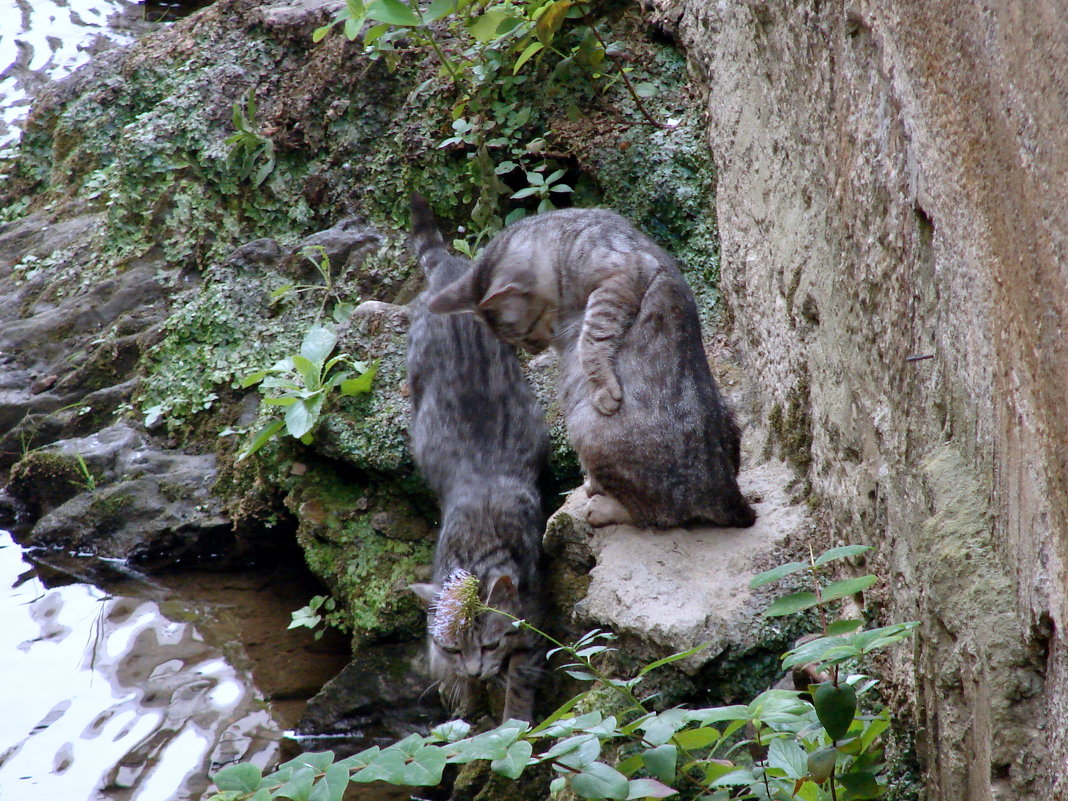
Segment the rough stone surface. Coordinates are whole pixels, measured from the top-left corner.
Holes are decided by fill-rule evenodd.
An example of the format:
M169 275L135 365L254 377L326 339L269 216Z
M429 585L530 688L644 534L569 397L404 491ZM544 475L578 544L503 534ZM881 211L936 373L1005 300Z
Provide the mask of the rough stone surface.
M652 660L705 643L710 646L681 664L690 674L730 649L743 650L754 646L760 630L759 613L764 604L747 585L753 575L775 563L776 552L788 538L803 538L811 525L804 507L791 502L785 488L793 480L789 468L781 462L769 461L740 473L739 483L746 496L754 500L759 520L748 530L706 527L652 531L619 524L592 530L585 521L586 492L581 488L572 492L547 525L545 549L556 556L553 570L588 576L583 597L574 606L574 619L580 628L604 627L636 643L642 653L629 653L630 657ZM557 584L570 583L556 576Z
M659 0L660 19L688 49L692 69L707 88L708 140L717 162L723 286L745 370L753 378L770 442L804 474L832 537L877 546L877 569L892 580L885 609L888 618L921 620L916 650L896 649L898 687L914 704L916 741L931 801L1068 798L1068 469L1068 182L1068 136L1064 100L1068 85L1068 19L1058 3L966 2L837 1L790 4Z
M221 503L210 491L215 478L214 456L190 455L151 446L140 433L121 422L84 438L60 441L29 454L14 467L8 492L42 514L23 538L24 543L126 560L140 568L151 569L211 558L227 548L232 537L230 522L223 512ZM42 489L53 487L50 497L42 498ZM89 477L74 465L83 464Z

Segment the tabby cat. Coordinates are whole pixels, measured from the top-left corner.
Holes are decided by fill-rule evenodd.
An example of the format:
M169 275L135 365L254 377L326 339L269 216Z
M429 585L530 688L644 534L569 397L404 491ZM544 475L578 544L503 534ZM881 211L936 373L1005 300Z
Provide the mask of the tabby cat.
M724 526L751 526L757 517L738 489L739 432L719 392L706 360L695 301L673 258L616 213L601 209L566 209L526 218L507 227L487 246L471 270L437 293L429 302L430 311L444 314L474 312L502 339L536 354L551 344L560 355L560 400L573 446L587 475L588 515L592 525L629 522L645 527L664 528L701 522Z
M542 612L541 539L545 523L538 482L548 454L548 436L540 406L524 378L515 352L471 316L438 316L427 311L427 298L469 270L471 263L448 253L429 209L421 199L413 198L411 244L427 276L427 289L412 302L407 364L412 406L410 435L413 457L439 500L442 516L431 583L411 586L427 608L431 669L449 706L457 713L471 714L487 681L505 681L504 718L531 720L533 697L544 654L537 637L515 627L502 615L484 612L459 634L442 635L434 619L442 585L460 569L479 579L481 601L537 625Z

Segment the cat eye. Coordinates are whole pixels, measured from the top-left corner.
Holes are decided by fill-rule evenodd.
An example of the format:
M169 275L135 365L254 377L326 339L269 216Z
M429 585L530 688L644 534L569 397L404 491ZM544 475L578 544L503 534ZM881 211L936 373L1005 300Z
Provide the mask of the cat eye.
M461 654L461 648L446 646L438 643L438 647L443 651L448 654L455 656Z
M485 645L482 648L483 651L493 651L497 649L500 641Z

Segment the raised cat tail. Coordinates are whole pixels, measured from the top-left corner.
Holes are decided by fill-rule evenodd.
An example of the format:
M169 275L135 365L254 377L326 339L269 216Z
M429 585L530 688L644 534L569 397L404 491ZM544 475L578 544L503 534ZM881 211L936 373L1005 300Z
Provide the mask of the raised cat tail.
M432 269L440 260L442 255L448 258L448 253L442 236L437 226L434 216L425 200L419 195L413 193L411 197L411 232L409 238L409 244L425 273L428 277ZM434 254L439 248L444 254Z

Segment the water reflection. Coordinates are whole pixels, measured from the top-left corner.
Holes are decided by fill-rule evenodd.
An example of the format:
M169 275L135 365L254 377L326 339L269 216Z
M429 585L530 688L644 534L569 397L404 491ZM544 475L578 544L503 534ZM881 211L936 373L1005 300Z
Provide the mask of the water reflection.
M42 583L5 532L0 532L0 590L4 621L0 633L0 707L4 712L0 733L0 785L3 801L98 801L176 801L201 798L208 786L208 774L222 764L242 759L264 766L277 755L281 733L246 671L235 668L219 649L207 643L193 624L169 617L155 600L111 596L94 586L78 583L49 588Z

